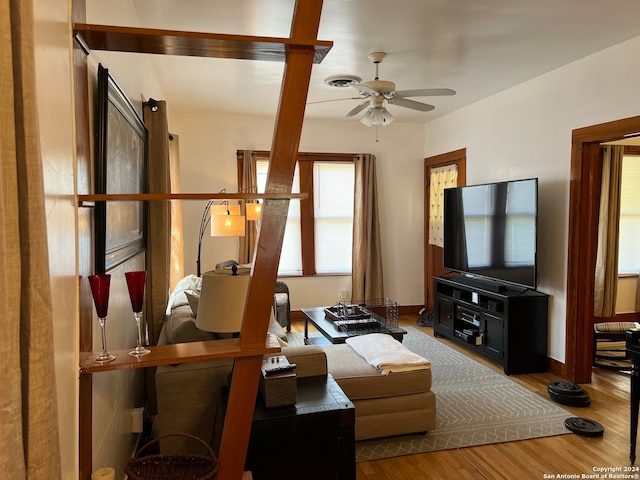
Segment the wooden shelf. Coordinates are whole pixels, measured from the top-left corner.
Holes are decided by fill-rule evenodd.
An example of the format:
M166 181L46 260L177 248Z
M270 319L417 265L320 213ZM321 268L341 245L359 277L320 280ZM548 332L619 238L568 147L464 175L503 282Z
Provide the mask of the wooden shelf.
M78 205L83 206L85 202L106 201L150 201L183 200L272 200L299 199L304 199L308 197L308 193L265 193L261 194L257 193L174 193L170 194L152 193L105 194L84 194L78 195Z
M307 41L299 39L222 34L126 27L76 23L73 27L75 37L87 54L92 50L99 50L169 55L192 56L213 58L240 59L286 62L289 51L295 49L314 50L314 63L320 63L333 46L332 41L311 40Z
M148 347L152 350L150 354L137 358L128 354L132 349L109 351L117 357L113 361L102 364L96 363L92 359L97 352L80 352L80 375L125 369L152 367L156 366L198 362L208 360L256 356L280 352L280 347L260 345L254 347L248 346L240 346L239 338L205 341Z

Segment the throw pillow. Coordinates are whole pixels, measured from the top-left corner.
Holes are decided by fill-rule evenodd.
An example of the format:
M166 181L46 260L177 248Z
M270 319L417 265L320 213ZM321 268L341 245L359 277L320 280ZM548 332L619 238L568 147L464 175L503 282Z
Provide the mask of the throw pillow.
M195 319L197 316L198 309L200 294L196 292L192 291L185 291L185 294L187 298L187 300L191 309L192 315Z

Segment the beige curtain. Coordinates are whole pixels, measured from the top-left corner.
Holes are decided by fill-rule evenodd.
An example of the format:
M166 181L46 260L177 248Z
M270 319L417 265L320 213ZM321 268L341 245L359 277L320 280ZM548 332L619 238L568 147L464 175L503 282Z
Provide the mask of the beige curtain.
M453 164L442 167L434 168L430 169L429 189L430 195L429 204L429 243L443 248L443 226L444 216L443 193L445 188L456 187L458 174L457 165Z
M0 191L2 200L0 204L0 286L3 308L0 347L3 358L0 380L3 390L0 412L1 435L0 442L0 471L5 479L61 479L61 474L51 296L49 270L42 162L40 154L35 85L32 2L27 0L0 0L0 37L5 48L0 49L0 154L1 164Z
M355 156L355 179L352 262L352 301L364 301L384 298L381 243L380 241L375 156L367 154Z
M609 146L604 149L603 156L603 167L598 230L598 243L595 280L595 297L594 316L599 317L609 317L615 315L615 306L617 290L618 270L618 245L620 206L620 191L622 175L622 161L624 153L624 146Z
M256 162L256 158L254 154L251 150L244 150L242 154L242 160L239 165L238 188L239 192L257 192ZM253 255L257 241L258 229L256 221L246 221L245 236L240 238L238 263L251 263L253 259ZM241 214L246 215L244 203L241 204Z
M148 204L146 267L147 271L146 300L146 313L145 317L148 329L150 345L156 345L164 319L169 293L170 254L171 236L171 206L169 201L153 201ZM166 105L166 101L157 101L158 109L154 113L146 102L144 108L144 120L148 130L148 187L150 193L171 193L169 155L169 136Z
M170 291L173 291L178 282L184 277L184 251L183 228L182 202L178 201L171 201L171 218L170 271ZM179 137L174 134L169 134L169 153L170 175L171 193L181 193L180 157L179 148Z

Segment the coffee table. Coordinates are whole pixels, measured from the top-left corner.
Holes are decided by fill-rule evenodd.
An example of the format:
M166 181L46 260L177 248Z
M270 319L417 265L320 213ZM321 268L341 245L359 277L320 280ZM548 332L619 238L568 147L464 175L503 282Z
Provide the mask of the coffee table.
M387 333L393 336L397 340L402 342L404 336L407 332L403 329L398 327L392 330L382 328L376 329L366 329L345 331L337 329L332 319L327 317L324 310L327 307L315 307L311 308L305 308L301 309L304 316L304 343L316 345L345 343L348 338L358 335L370 333ZM321 333L324 337L308 337L308 331L309 323ZM374 313L373 317L378 317Z

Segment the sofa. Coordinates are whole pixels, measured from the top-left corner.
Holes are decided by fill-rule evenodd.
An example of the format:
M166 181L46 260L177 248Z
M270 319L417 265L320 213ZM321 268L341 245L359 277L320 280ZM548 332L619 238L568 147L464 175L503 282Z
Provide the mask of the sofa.
M281 354L297 366L295 370L297 378L332 375L338 384L354 405L356 411L355 430L356 440L419 432L424 433L436 427L436 400L431 388L431 369L427 367L385 375L369 363L348 344L320 346L313 345L289 346L284 328L272 318L268 331L270 336L281 345ZM158 436L165 436L172 433L189 433L212 443L216 419L221 388L229 383L233 360L226 359L157 367L155 376L158 410L154 427ZM188 298L189 289L197 289L197 281L192 280L178 285L171 297L158 344L165 344L218 339L216 334L195 328L195 319ZM172 437L161 442L162 453L185 453L194 451L194 442L185 437Z

